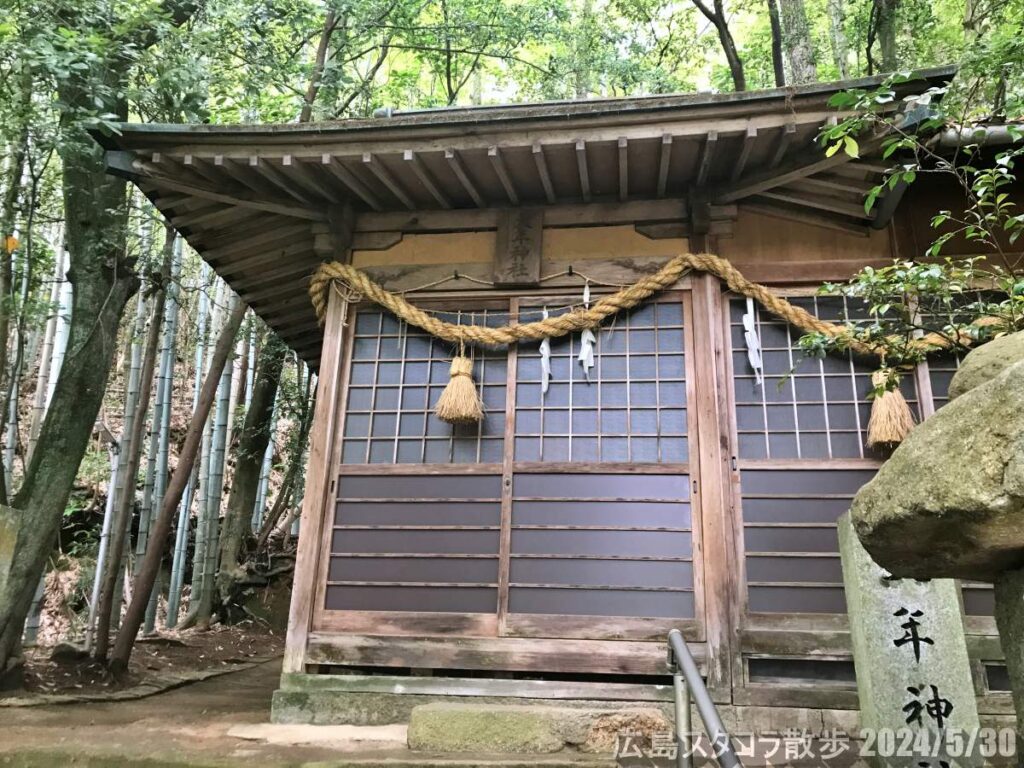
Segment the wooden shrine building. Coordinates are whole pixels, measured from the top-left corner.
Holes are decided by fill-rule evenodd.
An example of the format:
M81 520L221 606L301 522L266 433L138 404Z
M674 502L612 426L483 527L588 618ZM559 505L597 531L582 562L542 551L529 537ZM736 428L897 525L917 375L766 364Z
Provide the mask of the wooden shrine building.
M550 699L666 699L666 632L681 627L717 700L726 705L856 710L857 702L835 521L884 458L864 447L872 364L852 358L805 359L796 344L801 332L728 291L716 277L696 272L598 328L590 379L578 362L579 334L551 341L551 381L545 393L538 343L469 350L486 414L480 425L452 428L431 413L455 350L373 304L335 290L321 329L308 294L309 278L323 261L346 261L440 318L483 326L525 321L581 304L585 283L595 298L650 273L679 252L712 252L820 317L833 320L864 309L815 292L821 282L845 280L862 267L924 255L941 190L930 184L896 189L866 213L863 196L887 171L876 139L863 139L861 158L825 153L816 136L839 116L827 103L836 90L880 84L873 79L766 91L425 110L334 123L274 125L123 125L119 136L102 138L110 171L128 176L204 258L299 355L320 370L281 698L410 693ZM1012 713L987 587L963 583L963 612L981 712ZM919 419L942 405L956 358L924 364L901 385ZM904 98L951 79L947 68L900 86L892 111L909 109ZM750 363L742 317L752 312L764 371Z

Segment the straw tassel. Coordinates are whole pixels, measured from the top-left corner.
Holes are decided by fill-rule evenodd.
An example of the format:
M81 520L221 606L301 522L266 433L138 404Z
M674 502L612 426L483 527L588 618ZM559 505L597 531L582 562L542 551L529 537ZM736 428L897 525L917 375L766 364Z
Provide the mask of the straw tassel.
M476 385L472 378L473 362L471 358L466 357L461 350L459 355L452 359L450 371L450 380L439 398L435 408L435 414L442 420L451 424L474 424L483 420L483 408Z
M874 396L868 426L867 444L869 448L880 447L894 447L903 441L915 424L911 409L898 387L887 389ZM872 373L872 383L877 393L893 378L898 379L898 375L891 368L882 368Z

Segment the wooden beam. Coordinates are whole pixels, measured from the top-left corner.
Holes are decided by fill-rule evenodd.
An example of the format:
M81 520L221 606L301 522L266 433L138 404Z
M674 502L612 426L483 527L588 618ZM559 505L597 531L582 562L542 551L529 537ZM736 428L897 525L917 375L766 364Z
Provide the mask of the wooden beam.
M225 158L221 155L215 155L214 160L214 165L219 168L227 175L243 187L261 195L278 193L276 187L268 183L246 165L240 165L234 161Z
M310 234L309 224L295 224L290 226L278 228L271 233L260 233L247 237L241 237L231 240L230 245L213 248L204 248L201 253L205 259L211 262L234 257L254 251L258 252L263 249L270 247L270 244L279 241L288 241L298 238L308 238Z
M860 186L840 176L825 174L815 175L794 181L792 185L799 185L808 189L828 194L850 194L862 199L874 184L865 180Z
M718 141L718 133L712 130L707 133L702 149L700 163L697 175L695 181L696 186L701 187L706 183L708 177L714 161L715 152Z
M272 269L261 267L256 270L249 270L231 279L231 286L237 290L253 289L261 287L269 281L283 285L306 279L313 274L321 262L313 255L310 247L305 254L282 267Z
M294 175L299 184L318 198L323 198L333 204L341 203L341 198L320 178L314 174L313 169L292 155L287 154L282 157L282 166Z
M155 174L175 177L187 183L192 183L203 186L211 184L208 178L198 173L193 166L187 166L181 161L168 154L153 151L151 158L150 172ZM220 185L214 183L215 187Z
M741 210L772 217L807 224L837 231L865 238L869 236L868 228L827 216L770 205L744 201L740 206Z
M686 220L687 214L687 203L679 198L667 198L662 200L635 200L624 203L619 202L561 205L545 208L545 227L561 227L628 224L639 222L672 221ZM407 233L428 232L479 231L496 229L501 207L479 210L444 210L405 212L360 213L356 220L356 232L402 232ZM710 205L710 217L714 219L734 217L736 208L730 205Z
M582 139L577 139L575 143L575 151L581 192L581 196L584 202L591 202L591 192L586 147L586 142Z
M269 322L274 321L279 322L284 325L296 320L303 320L309 318L315 318L315 311L308 296L303 296L292 302L260 308L258 313Z
M174 194L176 195L159 196L151 202L161 211L169 210L173 211L179 208L186 211L201 207L205 200L198 199L189 194Z
M232 285L243 278L234 278L248 271L254 271L252 279L255 282L264 282L272 276L263 267L285 264L291 266L301 267L304 262L296 262L292 258L306 254L314 254L313 240L305 239L296 240L287 238L283 240L267 241L264 248L254 255L226 260L216 267L217 273L225 279L231 278Z
M225 206L221 205L215 210L211 210L197 214L190 212L172 218L171 223L176 228L188 228L193 229L198 228L221 227L249 220L258 221L263 214L238 206Z
M854 159L850 167L876 174L887 174L891 168L897 164L895 162L889 165L858 159ZM865 155L865 151L862 146L861 156Z
M313 224L314 242L314 248L318 257L325 261L335 260L349 263L354 231L354 212L349 204L332 206L328 211L328 220L326 224Z
M264 158L262 160L256 155L251 155L249 159L249 167L279 189L284 191L298 201L307 205L315 205L315 198L311 197L309 193L274 164Z
M191 194L196 197L238 205L264 211L307 220L325 220L326 216L318 211L303 207L243 197L241 193L227 194L161 176L145 176L142 180L153 187Z
M783 128L778 139L775 150L769 165L773 168L777 167L784 158L789 148L796 133L796 127L795 123L787 123Z
M364 152L362 156L363 167L368 169L408 210L415 210L417 206L415 202L403 188L395 176L385 167L377 156L369 152Z
M279 298L285 300L293 300L300 296L308 296L309 277L284 284L277 284L269 286L262 286L256 285L250 288L242 288L236 291L241 299L248 304L259 303L271 298Z
M303 221L265 214L251 222L246 222L245 226L235 225L229 227L205 229L192 236L190 240L196 248L205 251L212 249L231 246L241 237L251 237L259 235L272 236L281 229L298 224L309 228L313 222Z
M426 167L419 155L415 152L411 150L405 150L403 154L404 160L410 164L413 171L417 177L442 209L450 209L452 205L449 199L442 191L439 186Z
M806 207L856 218L870 220L874 218L874 212L866 213L861 205L819 195L806 196L788 190L784 188L776 188L770 191L760 192L759 196L765 199Z
M744 135L742 147L734 165L730 178L734 182L742 176L750 157L752 151L757 141L758 133L757 128L753 125L748 125Z
M312 633L308 637L306 662L333 665L366 666L431 667L435 668L524 671L557 671L565 673L604 673L666 675L666 655L661 643L570 639L496 638L461 637L457 643L446 637L398 636L394 637L364 636L350 634ZM694 650L699 662L703 661L702 646L696 643ZM329 344L325 340L325 361Z
M619 197L620 201L627 201L629 194L628 151L628 139L620 136L617 142L618 152L618 175Z
M538 142L533 142L531 150L535 164L547 201L551 204L556 203L556 198L543 150L543 146Z
M220 174L213 171L208 167L204 161L190 154L185 154L182 159L182 165L186 168L195 173L207 182L211 183L218 186L223 184L223 179Z
M478 207L483 208L487 205L485 200L482 196L469 176L467 171L458 153L453 149L446 149L444 155L452 170L463 187Z
M371 208L376 211L382 211L384 207L378 197L338 158L326 153L321 156L321 166L335 177L353 194L361 199Z
M711 196L714 201L720 203L733 202L769 189L831 169L836 169L851 161L851 157L844 152L837 152L830 157L826 157L823 149L813 151L818 159L808 162L803 158L797 158L780 168L754 172L733 185L721 187ZM880 138L862 143L862 151L871 151L881 139Z
M510 203L514 206L519 206L519 198L517 192L507 169L499 148L496 146L490 146L487 151L488 157L495 172L505 191Z
M292 673L304 671L304 662L309 651L308 640L312 624L321 541L321 533L329 486L334 474L333 447L339 409L341 372L348 305L337 292L331 292L327 311L323 349L320 365L319 395L315 406L309 441L310 451L308 462L309 469L301 516L304 535L299 538L295 567L294 585L291 597L283 671Z
M660 199L665 196L666 192L671 159L672 145L673 139L672 134L662 134L659 152L659 168L657 184L657 195Z

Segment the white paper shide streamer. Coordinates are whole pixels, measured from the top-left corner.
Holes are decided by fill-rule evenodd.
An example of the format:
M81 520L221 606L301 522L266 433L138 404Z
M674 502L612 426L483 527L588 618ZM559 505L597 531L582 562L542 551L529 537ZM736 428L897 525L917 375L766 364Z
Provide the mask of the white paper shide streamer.
M545 338L540 341L539 349L541 368L541 378L542 394L546 394L548 390L551 374L551 346L549 338ZM543 310L543 318L546 319L550 316L546 307Z
M590 383L590 369L594 367L595 363L595 359L594 346L596 342L596 337L592 330L588 328L582 331L580 339L580 351L577 358L582 367L586 381ZM583 304L585 308L589 308L590 300L590 288L589 281L584 284L583 299Z
M757 333L755 320L756 316L756 311L753 299L748 297L746 301L746 312L742 317L742 322L744 329L744 337L746 344L748 361L755 374L756 385L763 385L763 366L760 341Z

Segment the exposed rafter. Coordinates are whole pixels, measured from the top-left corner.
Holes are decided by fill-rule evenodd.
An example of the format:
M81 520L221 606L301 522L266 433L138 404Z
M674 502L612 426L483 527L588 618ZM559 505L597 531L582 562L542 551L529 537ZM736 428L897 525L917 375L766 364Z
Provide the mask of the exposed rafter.
M708 132L702 148L700 162L696 178L695 185L699 187L703 186L706 182L714 162L715 153L718 142L718 132L713 130Z
M500 150L498 146L493 146L488 149L487 154L493 169L499 180L507 196L510 203L516 206L520 204L519 196L508 172Z
M470 177L460 156L456 150L452 149L445 149L445 157L455 175L464 189L469 195L478 207L483 208L487 205L485 200Z
M443 192L417 153L411 150L405 150L403 153L403 159L408 163L419 180L428 191L441 208L448 209L452 207L450 200Z
M395 177L373 153L367 152L362 155L363 167L368 169L407 209L413 210L417 207L415 202L409 194Z
M556 202L556 196L544 154L543 147L538 141L532 144L531 150L537 171L548 203L553 204Z
M731 173L730 178L733 182L740 178L745 170L751 154L758 138L758 131L756 127L752 125L748 125L744 134L742 146Z
M656 193L659 198L664 197L666 193L671 161L673 139L672 135L667 133L662 135L659 147L659 166Z
M588 165L586 143L584 139L577 139L574 146L577 165L581 196L584 202L591 202L591 197L590 177Z
M321 166L341 182L352 195L359 198L375 211L382 211L384 207L378 197L339 159L329 154L323 154L321 158Z
M618 156L618 178L619 200L625 202L629 197L628 141L629 140L624 137L620 137L617 142Z

